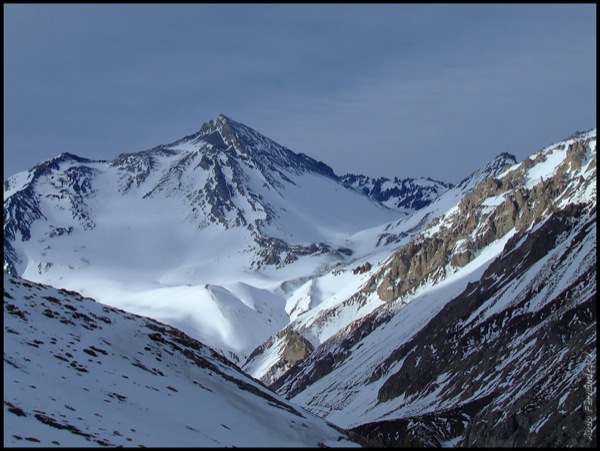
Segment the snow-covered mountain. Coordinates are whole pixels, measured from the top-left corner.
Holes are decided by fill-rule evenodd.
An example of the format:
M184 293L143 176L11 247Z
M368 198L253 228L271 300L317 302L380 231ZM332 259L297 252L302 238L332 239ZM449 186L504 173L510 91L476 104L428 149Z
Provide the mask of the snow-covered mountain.
M170 144L137 153L121 155L111 162L90 160L66 153L6 180L4 188L4 241L5 269L24 278L77 291L106 303L173 324L236 358L241 358L288 323L284 292L278 288L283 282L312 276L317 268L325 268L352 258L356 244L353 234L407 215L387 208L341 183L330 167L305 155L295 153L241 124L222 115L203 125L198 132Z
M445 446L494 446L587 445L595 443L595 379L589 370L595 361L596 237L596 130L576 134L539 151L520 162L505 152L455 186L427 179L373 179L360 175L337 176L326 164L297 153L222 115L184 139L141 152L122 155L110 162L90 160L66 153L5 181L4 240L5 270L30 280L78 291L105 304L162 321L211 347L281 395L374 444Z
M390 446L590 446L596 442L596 251L596 129L545 148L520 163L506 166L495 165L495 175L482 177L466 195L454 197L458 201L391 254L385 261L370 268L362 286L344 302L368 303L375 299L386 302L322 342L281 374L273 371L258 374L280 393L337 424ZM257 360L274 362L277 349L265 347ZM263 369L252 360L247 364L251 373ZM297 330L303 333L315 331L314 326ZM455 188L472 184L473 178Z
M93 446L158 447L199 446L223 447L228 446L277 447L287 446L334 447L359 446L342 430L288 402L244 374L232 363L203 344L175 329L158 322L103 305L74 293L30 282L4 274L4 446L82 447Z

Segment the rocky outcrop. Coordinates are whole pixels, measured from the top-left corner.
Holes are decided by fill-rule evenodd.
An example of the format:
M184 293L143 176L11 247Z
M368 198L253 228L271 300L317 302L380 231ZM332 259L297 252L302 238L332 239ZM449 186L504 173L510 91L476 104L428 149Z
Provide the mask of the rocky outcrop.
M372 265L370 262L366 262L362 265L360 265L354 268L352 272L356 275L357 274L362 274L367 272L371 270L372 269Z
M285 373L296 363L303 360L314 351L314 347L310 341L305 338L291 327L286 327L254 350L247 359L247 364L258 358L265 353L265 351L271 348L278 348L277 353L279 357L276 363L271 366L261 379L266 384L271 383Z
M294 262L303 256L310 255L330 254L342 258L352 255L353 251L348 248L334 248L324 243L313 243L306 245L297 244L295 245L289 244L283 240L277 238L267 237L255 234L255 238L259 246L257 253L257 259L252 262L252 267L258 269L265 265L269 265L277 267L281 267Z
M587 179L572 180L571 174L581 169L589 141L580 140L569 145L566 157L556 170L556 174L546 180L542 180L529 189L526 185L526 178L529 170L535 163L528 157L517 167L500 177L487 178L482 181L460 201L456 212L434 220L429 229L439 227L433 232L427 231L416 236L398 251L385 267L374 275L369 285L377 287L377 293L382 300L389 302L409 294L426 281L434 283L456 268L464 266L474 259L480 250L504 236L511 230L524 231L555 209L555 205L561 197L568 197L572 192L590 184ZM546 155L540 151L536 158L541 162L545 161Z
M140 186L157 166L156 158L153 156L151 151L147 151L134 154L122 154L110 162L110 166L117 168L120 174L119 190L123 193L127 193L135 186L136 188Z

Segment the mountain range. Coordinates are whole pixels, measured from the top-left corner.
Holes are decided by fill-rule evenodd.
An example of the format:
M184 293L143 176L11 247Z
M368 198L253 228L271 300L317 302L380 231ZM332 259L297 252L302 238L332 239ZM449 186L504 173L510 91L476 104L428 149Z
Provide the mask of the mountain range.
M185 417L172 417L177 424L196 429L206 445L274 445L290 440L282 430L296 430L292 411L317 423L314 435L303 433L296 443L433 446L588 446L595 444L596 206L596 130L578 133L531 154L521 162L505 152L456 185L430 179L376 179L354 174L339 176L326 164L286 148L244 125L221 114L193 134L171 143L103 162L65 153L9 178L4 185L5 320L5 367L12 379L8 400L5 381L5 417L12 412L9 430L22 431L40 423L60 430L58 443L124 444L122 426L111 425L120 435L103 433L99 417L82 415L76 422L66 406L85 402L102 405L101 394L118 393L131 401L112 399L128 418L167 401L147 401L143 391L127 384L108 390L115 382L104 374L119 371L131 379L147 377L185 386L195 404L213 403L196 383L208 388L207 370L226 381L209 387L226 394L220 412L244 424L233 386L257 396L243 405L266 402L276 410L261 414L260 426L247 426L246 441L235 441L227 431L185 423ZM105 372L96 371L96 394L72 395L61 390L65 378L84 377L84 356L56 344L74 333L97 355ZM137 424L129 438L147 446L188 443L199 435L173 429L174 442L161 441L157 427L140 434L144 426ZM41 378L50 379L55 402L25 394L24 384L39 386ZM275 439L263 441L264 429L281 412ZM5 444L27 444L23 432L8 434L5 421ZM168 387L169 409L187 409ZM171 367L155 356L167 350L178 359ZM47 374L23 358L47 359ZM127 337L114 352L109 336ZM126 369L134 374L121 371L123 359L142 363ZM98 327L86 328L86 316ZM101 357L90 343L105 350Z

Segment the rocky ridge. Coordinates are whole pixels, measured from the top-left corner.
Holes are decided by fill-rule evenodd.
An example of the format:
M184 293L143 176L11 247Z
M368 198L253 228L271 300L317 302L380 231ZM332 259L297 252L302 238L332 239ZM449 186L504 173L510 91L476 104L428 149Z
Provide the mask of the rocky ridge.
M539 152L533 158L527 158L515 167L503 166L499 172L510 169L496 176L491 175L485 178L463 197L455 210L433 220L426 232L416 236L390 259L389 263L370 280L369 286L377 285L377 293L382 300L391 301L402 297L415 290L426 281L435 282L447 277L448 273L469 263L484 248L513 230L519 232L529 228L547 214L564 198L571 198L576 191L585 191L594 180L578 174L586 157L586 150L591 138L576 140L568 145L565 159L557 168L554 176L528 187L527 182L528 171L534 167L536 162L541 163L546 161L550 152L561 152L567 144L562 144L546 152ZM589 170L594 169L594 159L590 164Z
M595 386L590 375L595 366L596 290L596 131L579 134L539 152L519 164L502 168L495 177L483 180L451 210L433 222L392 255L364 285L364 296L378 294L388 303L337 333L292 367L270 386L309 409L384 444L394 446L561 446L592 446L596 439L595 416ZM453 297L430 289L453 276L464 273L471 267L477 268L470 283L458 286ZM501 252L485 266L476 263L487 249L501 241Z
M363 193L372 199L394 209L415 211L424 208L446 191L454 185L447 183L438 181L428 178L415 179L411 178L401 179L398 178L390 179L383 177L377 178L373 178L363 175L347 174L340 177L341 183Z

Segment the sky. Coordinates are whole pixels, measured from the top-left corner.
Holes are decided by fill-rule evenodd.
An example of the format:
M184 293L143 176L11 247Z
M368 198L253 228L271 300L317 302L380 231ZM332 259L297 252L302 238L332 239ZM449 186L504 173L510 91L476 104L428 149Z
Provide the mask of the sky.
M308 155L331 166L337 175L350 173L389 178L428 177L455 184L503 152L513 153L518 160L575 132L596 128L596 4L461 4L175 4L4 4L4 179L66 151L86 158L111 160L122 153L137 152L187 136L221 113L254 129L294 151Z

